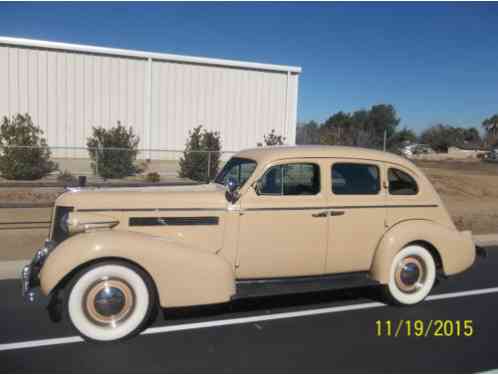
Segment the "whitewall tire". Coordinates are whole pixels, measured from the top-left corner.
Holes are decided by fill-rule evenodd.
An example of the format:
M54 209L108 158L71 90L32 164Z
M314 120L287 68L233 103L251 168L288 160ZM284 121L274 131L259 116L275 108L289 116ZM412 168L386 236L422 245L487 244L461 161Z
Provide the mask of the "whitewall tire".
M125 262L105 262L95 264L79 272L74 278L69 286L66 301L67 313L72 324L84 338L96 341L111 341L126 338L140 332L149 321L155 305L155 291L149 276L139 268Z
M391 264L388 284L384 288L385 294L389 302L399 305L411 305L416 304L424 300L433 288L436 278L436 265L433 257L427 249L419 245L409 245L396 254Z

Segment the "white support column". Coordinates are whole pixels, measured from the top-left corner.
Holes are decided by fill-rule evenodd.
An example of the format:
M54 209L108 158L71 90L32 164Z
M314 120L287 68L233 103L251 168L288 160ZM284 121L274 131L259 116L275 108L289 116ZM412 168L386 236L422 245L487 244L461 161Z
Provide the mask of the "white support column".
M289 89L290 73L291 72L287 71L286 78L285 100L284 111L285 111L284 115L283 134L282 134L286 139L286 143L289 143L288 134L288 127L289 107Z
M290 83L289 87L290 91L290 97L289 112L286 132L288 137L287 142L290 145L295 145L296 135L297 118L298 96L298 92L299 74L293 74L289 76L290 80Z
M152 106L152 58L148 57L147 62L145 76L144 101L144 131L143 148L147 149L151 149L151 134ZM147 158L151 158L151 153L148 151L143 155Z

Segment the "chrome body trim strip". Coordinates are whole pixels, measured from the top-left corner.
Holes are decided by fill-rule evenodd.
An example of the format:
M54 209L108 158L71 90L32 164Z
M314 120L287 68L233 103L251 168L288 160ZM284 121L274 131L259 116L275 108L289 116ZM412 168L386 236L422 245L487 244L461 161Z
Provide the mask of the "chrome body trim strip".
M337 209L354 209L377 208L434 208L439 206L436 204L407 204L403 205L372 205L350 206L320 206L298 207L267 207L247 208L241 210L243 211L266 211L299 210L314 210ZM181 211L189 212L202 211L206 212L213 211L232 211L231 209L223 208L97 208L93 209L77 209L77 212L177 212Z
M379 208L434 208L439 206L436 204L430 204L426 205L381 205L347 206L323 206L301 207L275 207L247 208L243 211L272 211L295 210L321 210L347 209L356 209Z
M227 208L97 208L93 209L77 209L77 212L165 212L186 211L227 211Z

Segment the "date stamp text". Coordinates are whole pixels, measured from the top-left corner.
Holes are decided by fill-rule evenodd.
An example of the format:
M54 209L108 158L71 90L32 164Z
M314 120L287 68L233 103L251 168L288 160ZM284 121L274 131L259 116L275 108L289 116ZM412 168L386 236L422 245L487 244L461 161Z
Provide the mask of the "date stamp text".
M454 320L442 319L420 320L375 320L375 326L376 336L381 337L440 337L469 337L475 335L475 329L473 320Z

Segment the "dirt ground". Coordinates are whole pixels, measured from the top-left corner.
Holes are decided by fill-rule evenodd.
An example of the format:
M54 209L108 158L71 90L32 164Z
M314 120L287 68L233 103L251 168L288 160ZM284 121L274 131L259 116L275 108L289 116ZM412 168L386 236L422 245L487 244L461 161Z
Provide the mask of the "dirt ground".
M498 233L498 164L488 163L477 161L418 161L417 165L422 168L440 195L458 228L462 230L472 230L474 234Z
M29 204L43 204L52 205L56 198L63 192L64 188L0 188L0 206L7 204L15 204L19 203L28 205Z

